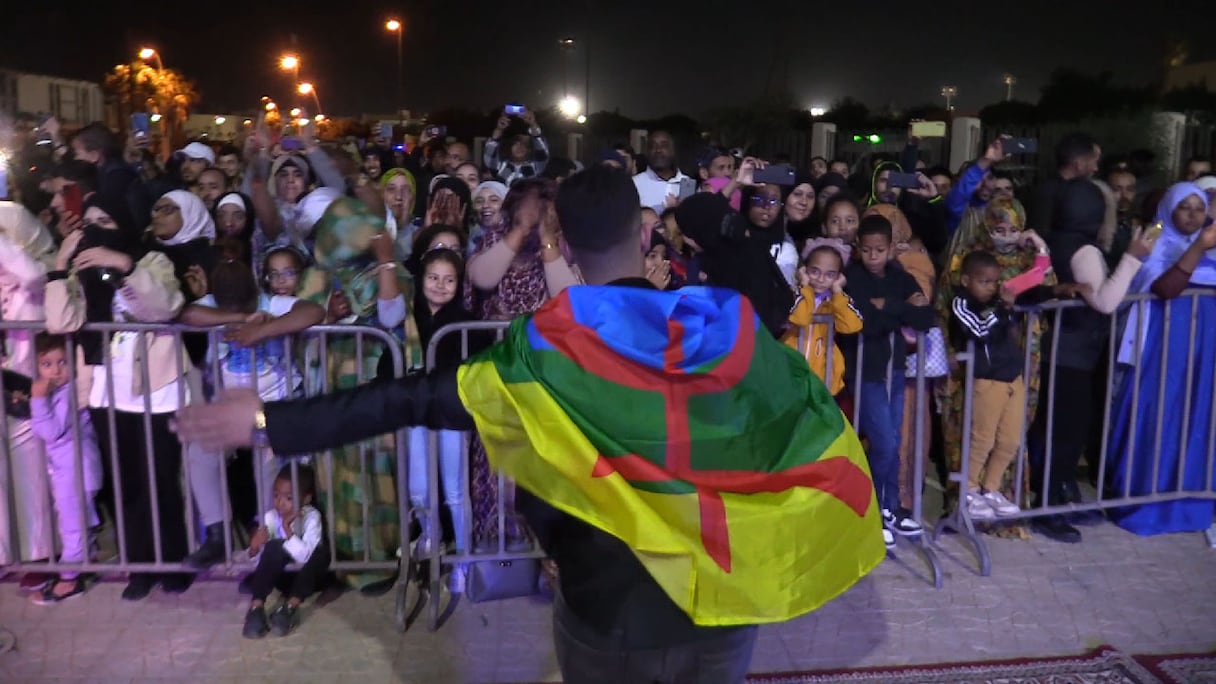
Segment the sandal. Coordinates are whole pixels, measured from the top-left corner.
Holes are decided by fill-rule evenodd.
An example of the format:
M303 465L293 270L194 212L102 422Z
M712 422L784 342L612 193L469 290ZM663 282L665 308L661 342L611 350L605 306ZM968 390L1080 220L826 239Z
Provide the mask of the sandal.
M73 580L61 580L51 583L41 592L32 599L34 603L40 605L51 605L63 602L74 597L84 594L87 590L87 584L83 576L79 576ZM65 593L57 593L56 589L61 584L68 583L72 583L70 589Z

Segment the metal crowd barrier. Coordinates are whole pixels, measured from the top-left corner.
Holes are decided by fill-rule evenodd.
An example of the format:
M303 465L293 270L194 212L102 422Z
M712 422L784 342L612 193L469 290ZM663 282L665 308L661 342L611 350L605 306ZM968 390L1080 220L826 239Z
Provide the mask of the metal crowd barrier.
M1037 487L1024 487L1026 469L1031 466L1027 437L1035 417L1027 410L1014 467L1012 501L1022 508L1016 515L997 517L996 521L1015 521L1051 515L1101 511L1137 505L1191 499L1216 499L1213 474L1216 469L1216 401L1207 420L1205 476L1202 488L1186 488L1183 481L1187 468L1186 438L1193 433L1192 421L1201 425L1206 417L1191 417L1194 388L1198 380L1195 376L1197 310L1201 299L1216 297L1216 290L1190 289L1173 299L1161 301L1163 319L1161 333L1168 342L1172 325L1170 311L1179 301L1190 300L1185 388L1167 386L1165 369L1169 358L1169 343L1162 344L1160 354L1161 375L1156 387L1142 387L1143 342L1148 330L1144 317L1155 298L1151 293L1127 296L1117 313L1110 317L1102 416L1091 416L1091 421L1100 420L1102 438L1097 463L1087 462L1089 468L1097 467L1095 491L1091 501L1052 503L1048 494L1052 489L1052 462L1061 455L1053 453L1053 438L1057 430L1072 428L1055 424L1055 392L1058 363L1059 336L1042 332L1043 342L1050 340L1050 350L1042 349L1042 380L1038 410L1046 413L1041 485ZM972 341L965 353L956 356L964 368L963 448L959 471L950 476L960 487L960 502L952 513L940 522L934 534L935 541L945 529L957 532L974 548L981 576L991 573L991 558L976 523L963 504L970 468L971 429L974 419L975 345ZM1113 490L1108 478L1113 407L1119 381L1131 373L1131 408L1122 473L1124 482L1121 491ZM1163 460L1162 443L1166 395L1183 391L1183 411L1177 436L1183 447L1173 487L1159 487ZM1037 320L1045 320L1052 330L1058 330L1065 311L1087 308L1085 302L1069 300L1018 309L1027 316L1027 335ZM1132 493L1133 467L1136 463L1136 444L1143 439L1153 439L1151 491ZM1137 435L1141 395L1144 391L1156 392L1156 411L1150 436ZM1022 341L1025 352L1023 379L1041 371L1031 367L1031 349L1028 338ZM1120 349L1127 351L1130 346L1132 365L1119 363ZM1130 341L1123 339L1125 334L1134 335Z
M17 492L10 430L21 425L21 420L7 415L8 408L0 401L0 440L10 485L3 504L8 507L8 569L19 572L63 571L102 574L141 572L199 572L178 561L165 561L161 543L164 534L185 534L189 554L198 548L199 517L191 479L191 444L181 443L180 479L186 524L183 531L162 530L160 509L154 503L151 507L154 561L133 563L128 556L118 452L114 383L109 381L105 410L107 445L98 444L113 490L112 526L116 542L116 555L112 560L65 564L57 560L53 549L47 562L28 563L21 559L21 537L27 532L19 528L15 500ZM223 373L215 349L222 340L224 328L199 328L170 324L108 323L85 325L79 332L66 335L71 426L75 446L76 492L83 520L88 520L81 448L76 358L79 334L89 332L102 334L103 362L108 379L113 377L112 343L117 333L137 333L138 357L147 359L150 341L146 333L171 334L178 363L177 405L208 400L199 369L190 367L183 335L196 333L208 335L208 362L216 393L223 391ZM378 342L390 356L394 378L404 374L402 347L392 335L375 327L319 324L297 335L283 337L289 386L298 384L306 397L330 391L328 351L334 339L354 339L355 380L361 384L374 378L364 367L365 351ZM400 538L384 550L386 559L372 558L368 441L358 445L360 466L359 481L364 488L362 526L362 557L339 558L335 537L334 462L331 450L315 455L278 455L291 466L294 501L299 501L299 465L310 458L315 466L317 497L326 499L323 514L331 571L396 573L399 568L398 550L408 542ZM225 559L218 567L219 575L253 570L254 564L234 553L233 509L229 494L227 455L217 454L224 529ZM143 434L150 501L157 502L152 423L152 400L147 361L134 370L142 380ZM255 450L252 460L256 502L254 506L257 523L272 505L271 485L277 472L266 472L264 455ZM395 434L396 494L404 502L407 463L404 430ZM0 332L22 331L32 335L45 331L45 322L0 322ZM54 541L59 535L48 490L45 525ZM253 388L257 392L258 362L256 350L251 350Z

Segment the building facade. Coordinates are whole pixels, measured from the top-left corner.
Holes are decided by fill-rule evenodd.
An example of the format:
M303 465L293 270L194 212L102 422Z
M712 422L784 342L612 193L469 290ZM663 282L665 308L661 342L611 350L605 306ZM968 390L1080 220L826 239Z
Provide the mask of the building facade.
M101 84L92 82L24 72L8 69L0 69L0 111L12 117L19 115L53 114L65 127L74 128L104 119L104 99Z

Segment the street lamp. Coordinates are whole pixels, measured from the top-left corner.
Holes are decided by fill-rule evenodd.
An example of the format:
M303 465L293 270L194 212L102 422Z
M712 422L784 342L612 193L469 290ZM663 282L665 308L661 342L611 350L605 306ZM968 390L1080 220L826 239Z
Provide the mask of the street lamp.
M809 108L809 112L811 116L817 118L825 115L827 111L825 107L821 106L813 106Z
M276 103L272 101L268 101L265 105L265 109L267 112L276 111L277 107Z
M279 69L292 75L292 83L293 85L299 82L299 72L301 60L298 56L294 54L286 53L281 56L279 60Z
M141 60L147 61L155 58L158 70L164 70L163 62L157 50L149 47L143 47L138 51L138 55Z
M1017 82L1016 76L1006 73L1003 77L1003 82L1006 87L1006 101L1012 101L1012 93L1013 87Z
M326 120L326 117L322 114L317 114L314 118L314 120L318 123L322 122Z
M404 27L402 22L396 19L391 19L385 22L385 27L387 31L396 33L397 41L397 55L398 59L397 80L397 95L398 109L404 108L403 95L403 31Z
M290 110L290 116L296 118L300 116L302 111L300 108L296 107Z
M958 95L958 89L954 86L946 86L941 88L941 95L945 98L947 111L951 111L955 108L952 105L952 99Z
M302 95L311 95L316 107L317 112L323 111L317 91L314 85L308 82L298 84L297 92Z
M576 44L574 39L570 38L565 38L558 41L561 50L563 54L563 58L562 62L563 66L563 96L569 96L568 77L570 55L573 51Z
M587 120L587 117L583 114L579 114L576 119L576 122L581 125L581 124L585 124Z
M568 95L559 102L558 107L563 116L573 119L577 117L581 111L581 106L578 99Z

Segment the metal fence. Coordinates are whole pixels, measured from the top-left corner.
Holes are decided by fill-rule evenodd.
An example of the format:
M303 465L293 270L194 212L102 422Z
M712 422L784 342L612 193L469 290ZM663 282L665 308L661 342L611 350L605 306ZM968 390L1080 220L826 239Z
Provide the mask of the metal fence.
M1051 450L1053 434L1071 427L1054 424L1055 395L1044 391L1039 410L1047 416L1041 470L1046 474L1035 492L1024 484L1024 475L1031 466L1026 441L1027 427L1035 417L1025 411L1010 493L1022 510L1000 520L1013 521L1058 513L1100 510L1184 499L1216 499L1216 404L1207 416L1190 416L1199 390L1211 393L1216 377L1198 380L1196 346L1201 335L1211 334L1199 314L1201 304L1209 305L1216 296L1212 290L1188 290L1180 298L1158 302L1148 295L1132 296L1110 321L1101 450L1096 463L1098 488L1093 501L1065 503L1053 502L1044 494L1050 490L1053 459L1063 458ZM390 446L375 447L368 441L353 447L358 468L351 474L366 493L372 486L374 449L391 451L394 503L399 520L382 547L375 548L371 496L362 497L360 522L349 532L359 539L357 553L340 553L334 528L340 514L335 507L335 457L332 451L309 455L293 455L283 461L292 465L293 490L299 500L298 464L309 460L317 466L319 490L327 495L323 513L332 570L397 573L397 625L404 630L420 615L423 605L429 603L428 627L436 630L456 604L444 600L444 568L484 563L503 565L539 560L545 554L533 543L513 545L506 534L509 519L514 518L510 483L502 473L497 473L498 497L494 504L498 533L492 544L476 546L471 524L464 526L453 550L443 547L439 523L445 501L441 495L440 432L427 430L425 454L411 457L407 429L394 433ZM8 478L3 546L14 570L85 572L107 574L134 572L194 572L177 561L164 558L161 548L166 534L183 534L190 550L198 548L199 510L190 467L193 445L185 444L172 457L156 451L153 421L179 406L209 398L196 369L189 361L187 335L206 334L211 350L220 347L222 330L168 325L114 323L90 324L81 332L67 337L67 357L74 360L82 333L100 334L106 378L116 377L112 346L117 336L134 334L139 358L147 359L155 336L170 339L178 368L175 402L156 396L163 403L154 414L149 363L136 363L131 373L139 376L144 390L139 398L145 475L150 500L157 501L157 489L167 482L154 478L159 458L177 459L179 471L169 483L181 488L185 529L169 530L162 527L162 510L154 505L150 508L153 559L132 560L128 551L132 540L126 539L123 505L114 383L108 381L102 401L90 401L107 422L102 452L106 455L116 502L111 519L116 537L116 557L110 561L57 562L52 551L49 563L23 564L17 499L23 496L50 496L48 491L27 491L16 475L14 430L24 429L20 418L8 415L8 404L0 408L4 463L0 473ZM898 370L888 363L886 378L889 399L904 387L914 416L911 430L901 435L912 447L905 455L912 485L910 517L925 527L922 534L898 535L893 557L899 561L899 549L909 549L929 567L928 582L940 589L944 580L938 540L944 532L954 530L975 549L980 573L987 575L992 564L982 537L983 528L961 504L938 522L926 517L923 490L929 436L925 427L935 382L926 369L930 341L924 332L917 333L915 363L898 383ZM399 346L392 336L375 328L356 326L317 326L285 341L282 360L287 369L291 396L304 396L333 391L336 368L330 366L330 350L339 344L348 364L344 384L354 385L371 380L376 374L370 363L378 351L389 356L392 377L402 377L406 371ZM1152 484L1147 489L1133 486L1133 469L1147 467L1130 456L1123 464L1121 490L1109 487L1111 468L1105 455L1110 451L1112 408L1120 378L1126 378L1132 394L1130 433L1123 436L1132 455L1138 444L1155 444L1148 464ZM1142 387L1142 371L1148 361L1168 369L1171 347L1163 344L1158 359L1143 357L1145 321L1152 306L1162 317L1159 330L1166 340L1171 338L1171 326L1186 325L1187 355L1184 372L1174 374L1186 378L1185 387L1170 386L1163 371L1153 387ZM1198 429L1206 441L1206 461L1199 466L1206 478L1198 486L1184 477L1194 456L1184 452L1179 463L1168 461L1177 455L1162 451L1162 431L1166 421L1165 397L1181 393L1182 418L1175 437L1192 439ZM953 355L959 364L956 377L963 381L962 456L959 469L948 477L962 489L968 481L974 406L976 349ZM74 486L81 519L87 519L81 434L79 386L76 365L69 363L69 399L74 450ZM434 368L438 347L447 336L460 335L463 358L468 356L471 335L502 337L509 322L474 322L447 326L435 334L427 351L427 368ZM1068 311L1084 308L1085 304L1068 300L1020 310L1028 323L1022 328L1028 332L1040 326L1057 331ZM1154 392L1157 400L1151 435L1138 434L1140 395ZM257 485L257 513L264 511L272 473L255 457L252 478ZM411 466L426 468L426 502L420 506L411 501L408 487ZM235 551L232 533L225 534L225 561L220 572L232 573L253 568ZM219 492L225 530L231 530L234 523L226 469L219 469ZM816 316L813 324L825 327L827 343L827 377L833 377L834 320L828 316ZM1054 388L1060 336L1053 335L1041 374ZM43 330L42 322L2 322L0 332L30 336ZM862 377L860 363L849 387L853 393L852 424L860 425ZM212 354L207 360L216 392L223 390L224 374L218 355ZM417 520L434 532L428 544L411 544L411 529ZM1024 354L1023 379L1040 372L1033 366L1029 334L1021 343ZM42 507L45 523L53 538L57 533L56 520L49 505ZM470 506L468 474L460 475L461 505ZM460 458L467 458L471 434L460 435ZM1170 314L1177 307L1188 306L1184 324ZM858 335L858 358L864 353L865 338ZM903 343L898 333L885 341L891 345ZM1118 357L1124 343L1128 345L1122 363ZM1124 341L1124 327L1134 332ZM1172 483L1161 484L1163 472ZM1129 315L1140 324L1127 325ZM256 354L250 361L258 369ZM210 456L223 463L221 454Z
M48 531L52 540L59 532L48 491L19 491L23 484L17 476L13 430L27 434L29 418L10 416L8 404L0 407L0 441L5 459L0 474L7 478L5 529L0 529L10 569L17 571L83 572L100 574L198 572L176 559L165 559L162 546L167 534L185 535L187 551L197 550L201 515L193 479L198 467L218 469L218 492L207 488L206 495L218 497L223 513L225 560L218 567L229 575L252 569L254 565L234 550L233 510L226 465L231 454L203 453L192 444L181 443L179 453L169 454L156 448L159 419L187 403L202 401L225 389L221 356L212 352L223 343L223 330L159 324L109 323L85 325L80 332L66 336L70 426L74 451L74 499L79 505L80 520L88 520L90 492L85 492L80 384L93 378L79 378L76 360L82 334L100 334L105 378L117 378L101 391L93 390L94 400L100 395L105 424L99 428L106 437L99 446L113 492L113 509L107 512L115 535L115 558L62 564L52 549L48 562L27 563L20 552L29 524ZM251 478L257 490L254 511L259 521L271 504L270 487L278 468L290 464L295 501L299 502L299 464L315 464L325 532L332 571L395 573L399 567L400 535L377 548L372 542L370 441L351 447L358 450L359 470L351 476L363 490L361 520L353 531L355 553L340 553L336 538L334 452L289 456L271 462L269 452L254 453ZM319 325L283 340L282 356L273 361L287 373L288 396L308 396L333 391L329 351L340 345L354 369L347 379L356 384L372 380L376 373L369 363L376 353L389 355L388 371L396 378L404 374L401 346L390 334L372 327ZM153 559L132 561L126 523L123 488L133 482L121 473L119 443L130 437L118 433L115 384L134 375L140 380L143 465L150 507ZM149 350L156 338L170 339L176 361L175 396L156 395L150 385ZM180 487L185 529L171 530L162 526L163 507L156 504L166 483L175 489ZM391 447L397 498L403 498L407 462L403 430L395 435ZM138 361L133 368L116 372L113 344L124 335L134 336ZM190 335L207 337L209 377L189 360ZM9 336L24 335L32 346L33 335L46 329L42 322L0 322L0 331ZM18 499L43 501L27 508L42 512L46 521L22 520ZM254 369L266 368L256 351L251 348L248 360ZM251 373L252 389L258 392L259 372ZM168 480L154 475L166 468L171 471Z

